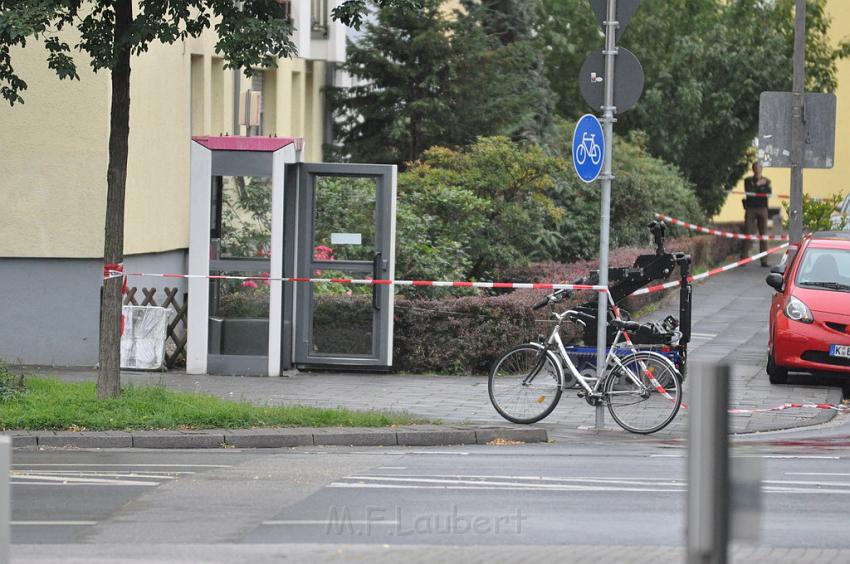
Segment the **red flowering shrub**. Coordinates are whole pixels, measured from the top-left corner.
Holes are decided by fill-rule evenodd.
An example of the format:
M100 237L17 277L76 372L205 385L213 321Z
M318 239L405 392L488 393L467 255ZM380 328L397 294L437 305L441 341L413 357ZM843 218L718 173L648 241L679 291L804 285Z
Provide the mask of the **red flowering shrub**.
M394 339L394 369L398 372L456 374L485 374L498 355L510 347L546 333L551 326L546 310L532 311L531 307L546 291L518 290L501 292L497 295L434 299L406 299L396 296ZM569 264L555 263L535 263L526 268L510 271L503 281L528 282L572 282L586 275L591 270L598 268L598 262L587 260ZM736 253L736 243L732 240L707 236L670 240L667 248L672 251L689 252L696 265L719 265L728 256ZM653 252L647 248L628 247L612 250L609 261L612 267L632 266L638 255ZM633 312L670 294L662 292L627 300L622 307ZM591 292L576 292L573 297L562 303L560 307L569 307L594 299ZM564 340L577 338L579 331L569 331L565 325ZM677 279L679 273L672 273L671 280Z

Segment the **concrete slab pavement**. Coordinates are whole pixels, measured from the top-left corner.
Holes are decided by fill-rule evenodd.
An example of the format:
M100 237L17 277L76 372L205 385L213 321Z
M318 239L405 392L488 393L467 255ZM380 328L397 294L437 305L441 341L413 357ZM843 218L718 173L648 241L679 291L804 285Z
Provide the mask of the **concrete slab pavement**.
M117 544L107 545L14 545L12 554L15 562L31 564L49 564L60 560L68 564L127 563L138 564L151 562L181 564L204 562L211 564L258 564L285 561L321 563L368 563L373 564L407 562L411 564L461 562L465 564L532 561L542 564L615 562L621 564L653 564L663 562L682 562L686 556L683 548L671 546L599 546L595 545L547 546L513 546L509 545L464 547L432 545L409 545L405 546L349 544L326 545L308 544L236 545L229 544L198 545ZM752 564L818 564L843 563L850 560L850 551L837 549L800 549L736 546L730 550L730 561Z

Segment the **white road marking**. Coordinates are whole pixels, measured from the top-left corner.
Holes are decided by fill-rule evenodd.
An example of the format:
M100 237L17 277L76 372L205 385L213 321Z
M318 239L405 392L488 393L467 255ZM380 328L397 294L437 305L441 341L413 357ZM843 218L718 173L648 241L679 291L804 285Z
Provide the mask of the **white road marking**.
M804 455L744 455L739 458L753 458L776 459L803 459L826 460L841 460L841 456L826 456ZM667 458L686 458L686 455L682 454L650 454L649 457L654 458L660 457Z
M826 456L804 455L761 455L761 458L774 459L804 459L827 460L839 460L842 458L838 456Z
M808 488L790 488L766 487L762 490L767 493L799 494L829 494L850 495L850 490L836 489Z
M581 477L550 478L533 476L463 475L403 476L365 476L357 475L329 484L328 488L369 489L488 490L530 491L597 492L667 493L683 493L687 491L687 483L683 480L668 480L656 478L628 477L607 478ZM764 493L803 494L822 494L827 493L850 495L850 482L790 480L763 480L762 485Z
M13 475L22 476L37 476L41 475L56 476L97 477L134 478L173 480L177 478L177 474L184 475L188 475L195 474L195 472L173 472L169 475L165 475L160 473L152 473L143 471L139 472L113 472L91 471L64 471L42 470L35 470L25 471L15 470Z
M705 338L715 338L719 335L715 334L709 333L700 333L692 332L691 335L692 337Z
M850 482L834 482L812 481L777 480L763 480L763 484L786 484L793 485L824 486L850 487Z
M139 468L148 467L159 468L182 467L189 468L193 467L202 468L229 468L233 465L194 464L158 464L148 463L134 464L116 463L112 464L106 463L22 463L18 464L13 464L13 468L44 467L103 467L107 468L114 467L124 467Z
M90 487L111 486L113 487L118 486L139 487L137 486L150 487L160 485L157 483L133 484L118 484L113 481L109 481L101 483L87 482L52 482L30 481L11 481L9 485L26 486L53 486L64 487L79 486Z
M788 475L813 476L850 476L850 473L834 472L786 472L783 474Z
M17 471L11 471L11 478L19 484L27 482L20 482L20 480L30 480L36 482L72 483L87 484L95 484L121 486L155 486L160 484L157 482L153 482L134 480L121 480L97 478L93 477L89 478L66 476L25 475Z
M335 482L328 485L329 488L357 489L365 489L450 490L508 491L544 491L551 492L555 491L572 492L614 492L637 493L687 493L687 488L634 488L567 485L554 485L554 487L545 487L533 484L504 486L444 485L386 484L368 483L355 483ZM817 494L815 495L827 494L850 495L850 489L816 488L802 488L767 486L762 489L766 493L773 493L806 495Z
M561 478L525 476L483 475L432 475L428 476L416 475L407 475L405 476L351 476L346 479L353 480L386 481L397 482L418 482L488 484L496 484L527 485L525 484L512 484L512 482L496 482L492 480L507 480L518 481L525 480L538 482L543 486L549 486L541 482L589 483L629 485L666 486L686 486L682 480L631 478L575 478L571 477Z
M448 455L465 456L469 454L469 452L442 451L410 451L408 452L404 452L404 454L421 455Z
M12 521L11 526L89 526L96 525L98 521Z
M540 485L521 485L509 487L489 486L453 485L421 485L399 484L359 484L351 483L335 482L328 485L329 488L380 489L402 489L455 490L470 490L527 491L595 491L635 492L674 493L686 493L685 489L625 488L607 488L588 486L577 486L561 485L545 488Z
M369 521L341 519L336 521L328 519L324 520L275 520L263 521L261 525L270 526L331 526L335 524L340 525L364 525L368 526L377 525L384 525L395 526L399 525L399 521L379 520L375 520Z
M403 466L380 466L382 467L378 467L378 469L385 470L404 470L407 468Z

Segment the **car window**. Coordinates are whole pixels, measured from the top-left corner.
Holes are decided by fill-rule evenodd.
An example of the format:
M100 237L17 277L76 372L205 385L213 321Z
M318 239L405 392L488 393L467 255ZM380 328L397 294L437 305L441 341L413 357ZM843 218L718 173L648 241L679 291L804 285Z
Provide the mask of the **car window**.
M794 258L797 254L798 248L794 246L789 246L783 254L780 260L774 268L776 272L783 274L784 278L787 280L790 273L789 267L793 262Z
M846 286L850 292L850 250L817 248L808 248L797 272L796 285L818 287L841 290L837 285Z

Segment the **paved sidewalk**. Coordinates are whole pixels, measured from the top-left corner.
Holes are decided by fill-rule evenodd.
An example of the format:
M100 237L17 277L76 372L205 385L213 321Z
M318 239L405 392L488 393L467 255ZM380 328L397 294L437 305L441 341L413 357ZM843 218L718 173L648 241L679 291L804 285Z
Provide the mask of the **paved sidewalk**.
M433 545L315 545L293 544L241 545L224 544L210 545L15 545L12 549L13 560L20 563L45 564L60 561L70 564L120 563L166 563L181 564L196 563L259 564L285 561L321 563L364 563L375 564L405 562L413 564L461 562L467 564L533 561L540 564L581 563L653 564L662 562L681 563L685 556L684 548L675 546L628 546L558 545L540 546L486 545L466 547ZM849 550L753 547L732 545L729 561L751 564L824 564L849 562Z
M124 384L163 384L173 389L211 393L219 397L267 405L303 405L401 411L422 417L477 424L506 424L489 404L486 377L476 376L381 375L371 374L301 373L291 377L275 378L188 375L173 373L124 373ZM767 316L771 295L764 281L767 270L753 265L725 273L696 286L694 292L692 362L730 362L733 366L731 406L741 408L767 408L786 403L840 403L842 396L840 388L812 385L804 378L792 381L793 385L775 386L770 384L764 371L767 341ZM768 413L733 415L731 419L732 430L737 433L768 431L823 423L835 417L833 410L799 409ZM551 431L585 428L594 425L594 409L570 392L565 392L558 407L541 425ZM674 438L685 436L687 412L683 409L672 424L657 436ZM94 371L43 370L45 374L57 375L67 380L89 380L95 378ZM650 318L661 318L677 309L677 294L672 290L666 304ZM607 426L613 430L619 429L606 412ZM686 381L685 402L689 396Z

